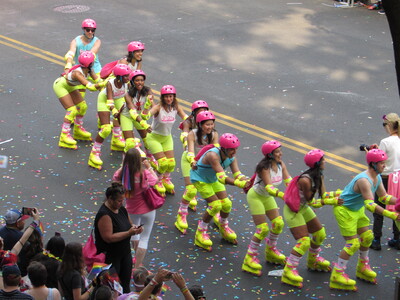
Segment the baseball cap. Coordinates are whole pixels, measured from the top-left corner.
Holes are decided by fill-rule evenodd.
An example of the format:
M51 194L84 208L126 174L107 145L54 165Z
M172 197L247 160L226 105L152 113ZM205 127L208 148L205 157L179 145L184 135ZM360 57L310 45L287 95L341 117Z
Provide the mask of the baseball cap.
M28 219L30 217L27 215L22 215L21 211L17 209L10 209L12 210L8 210L4 217L5 222L10 225L13 224L15 224L17 221L24 220Z
M12 264L8 265L4 265L2 268L2 276L5 278L9 276L15 276L13 277L21 276L21 274L20 270L16 264Z

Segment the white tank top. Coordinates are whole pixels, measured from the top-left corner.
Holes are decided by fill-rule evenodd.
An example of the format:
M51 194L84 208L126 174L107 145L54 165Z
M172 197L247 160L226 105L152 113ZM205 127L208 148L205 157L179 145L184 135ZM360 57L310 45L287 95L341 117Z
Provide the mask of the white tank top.
M131 62L128 63L128 65L132 71L133 71L137 70L138 66L138 62L136 60L134 65L133 66Z
M72 74L74 71L78 71L78 72L82 73L82 74L86 79L87 77L83 72L82 68L80 67L77 68L72 71L68 73L67 74L66 80L67 79L69 83L69 84L73 86L82 85L82 83L81 82L77 80L73 80L72 78Z
M113 97L112 97L114 100L117 99L124 97L124 96L127 91L127 84L123 83L123 84L121 88L117 88L115 84L115 82L117 79L118 78L114 78L110 80L109 81L112 87L112 93ZM107 92L105 87L100 93L107 95Z
M278 168L277 172L273 171L271 167L270 170L269 168L271 181L273 186L279 186L282 182L283 179L282 174L282 168L280 164L278 164ZM268 197L271 195L266 191L265 186L263 181L257 174L254 182L253 189L259 194L266 197Z
M160 110L158 116L153 118L152 127L154 133L160 135L167 136L171 134L172 128L176 120L177 110L173 110L167 113L161 105Z

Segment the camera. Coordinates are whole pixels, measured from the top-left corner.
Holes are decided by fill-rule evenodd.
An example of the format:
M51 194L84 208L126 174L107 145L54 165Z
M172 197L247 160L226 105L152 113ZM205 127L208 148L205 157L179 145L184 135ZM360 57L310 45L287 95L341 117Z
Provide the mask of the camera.
M366 144L362 144L359 146L359 150L362 151L369 151L370 150L370 146Z

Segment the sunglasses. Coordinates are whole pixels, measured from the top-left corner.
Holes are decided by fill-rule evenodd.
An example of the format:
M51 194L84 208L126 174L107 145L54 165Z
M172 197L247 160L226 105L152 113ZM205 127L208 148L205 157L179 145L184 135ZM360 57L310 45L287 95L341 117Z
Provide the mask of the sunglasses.
M94 28L84 28L86 32L93 32L93 33L97 30Z

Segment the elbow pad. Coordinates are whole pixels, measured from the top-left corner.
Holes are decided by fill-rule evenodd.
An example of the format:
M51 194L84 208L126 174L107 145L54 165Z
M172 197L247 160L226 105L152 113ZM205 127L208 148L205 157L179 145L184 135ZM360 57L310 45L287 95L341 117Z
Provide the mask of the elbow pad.
M292 177L287 177L289 178L284 179L284 182L285 186L288 186L292 179Z
M309 206L311 206L315 208L319 208L322 207L322 203L321 199L317 199L313 198L312 200L308 202Z
M367 210L372 211L370 212L374 213L377 206L377 204L372 200L370 199L368 199L364 201L364 204Z
M386 195L382 197L378 197L378 200L382 203L386 205L390 204L390 201L392 197L391 195L386 194Z
M244 175L239 171L238 171L234 173L233 176L235 179L241 180L245 180L246 176Z
M399 214L396 212L392 212L388 210L384 209L383 213L381 214L385 217L387 217L395 221L396 220L397 220Z
M89 82L86 86L87 89L91 91L95 91L98 89L93 84Z
M68 59L69 58L73 60L74 58L74 53L73 51L69 51L65 54L64 59L66 62Z
M134 120L135 122L138 117L139 116L136 110L132 109L130 109L129 112L130 115L133 120Z
M216 173L217 178L220 183L225 184L226 184L226 178L228 178L228 177L224 171Z

